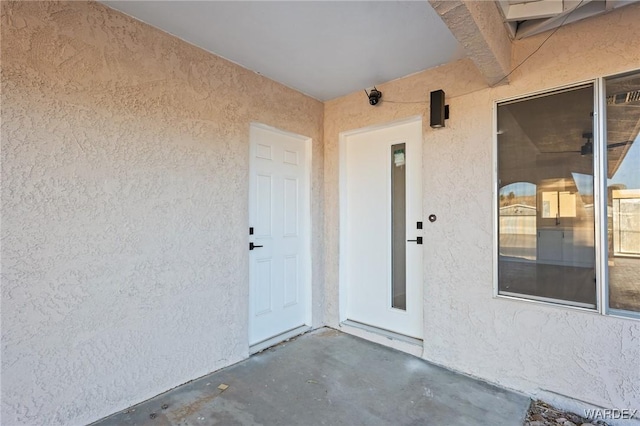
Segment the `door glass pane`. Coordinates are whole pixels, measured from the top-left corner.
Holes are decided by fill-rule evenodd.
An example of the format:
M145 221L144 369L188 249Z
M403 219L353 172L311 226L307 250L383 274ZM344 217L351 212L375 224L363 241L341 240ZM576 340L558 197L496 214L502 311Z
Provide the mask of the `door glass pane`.
M406 172L405 168L406 158L405 143L397 144L391 146L391 190L392 250L392 307L397 309L406 310L406 202Z
M500 294L595 308L596 302L593 191L593 85L498 104L498 120L499 260L498 281Z
M640 72L635 74L607 79L606 83L607 105L607 139L606 143L607 185L608 254L609 304L611 308L640 312L640 139L638 134L640 129Z

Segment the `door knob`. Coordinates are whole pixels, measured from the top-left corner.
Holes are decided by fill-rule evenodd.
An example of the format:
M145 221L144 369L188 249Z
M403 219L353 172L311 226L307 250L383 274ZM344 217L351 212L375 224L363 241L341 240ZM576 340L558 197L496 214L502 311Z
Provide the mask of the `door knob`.
M422 245L423 243L423 237L416 237L416 239L412 240L407 240L407 242L416 242L418 244Z
M259 248L264 246L261 245L256 245L252 242L250 242L249 246L249 250L253 250L255 248Z

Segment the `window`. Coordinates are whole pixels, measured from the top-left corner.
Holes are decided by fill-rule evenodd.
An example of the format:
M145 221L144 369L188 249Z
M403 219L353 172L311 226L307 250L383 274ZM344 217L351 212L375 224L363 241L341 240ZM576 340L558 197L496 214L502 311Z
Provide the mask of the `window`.
M606 79L606 147L605 152L607 204L606 202L607 236L608 300L610 309L640 312L640 135L640 73Z
M499 209L499 292L504 295L519 296L591 308L595 308L597 299L594 238L595 224L593 208L593 156L581 155L581 146L592 139L593 125L594 85L589 85L544 95L498 104L498 178L501 202ZM577 185L575 174L589 176L591 180L588 185ZM514 229L510 224L515 216L523 225Z
M640 137L640 72L601 80L606 101L606 111L597 111L599 94L594 83L499 103L497 107L497 183L498 187L497 226L497 294L632 315L640 312ZM606 129L601 138L597 137L597 129ZM605 295L606 305L599 303ZM607 200L596 205L596 199Z

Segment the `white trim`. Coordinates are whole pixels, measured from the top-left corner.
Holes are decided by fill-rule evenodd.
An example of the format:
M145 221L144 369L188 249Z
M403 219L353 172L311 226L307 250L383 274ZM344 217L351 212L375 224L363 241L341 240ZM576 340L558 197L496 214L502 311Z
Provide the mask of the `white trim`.
M582 87L586 87L590 85L594 85L597 79L596 78L559 86L554 86L527 93L526 94L516 95L510 97L499 99L494 102L495 105L502 104L507 104L527 100L545 96L574 90Z
M270 338L257 343L249 347L249 354L252 355L291 338L305 333L311 330L311 326L304 325L285 332L277 335Z
M498 296L513 299L528 301L538 302L542 302L556 306L564 306L576 308L585 309L591 312L597 312L596 305L585 303L566 300L526 294L511 292L502 291Z
M602 77L603 80L607 81L614 82L618 81L618 79L623 79L623 80L629 77L630 76L640 73L640 68L636 67L635 68L627 69L627 70L616 73L603 76Z
M312 207L311 208L312 199L312 139L308 138L304 141L305 155L305 165L306 169L305 176L305 183L306 187L304 203L305 207L305 213L302 218L302 226L306 231L306 239L304 242L305 265L307 286L306 290L305 313L306 325L312 328L312 315L313 299L312 295L313 289L313 260L312 237L313 228Z
M636 311L618 309L612 308L608 308L606 315L611 317L623 319L634 320L640 320L640 312L634 312Z
M595 244L597 307L599 312L605 316L608 312L608 239L607 232L608 228L607 219L607 174L606 151L603 147L607 140L606 135L606 89L603 78L598 78L594 84L593 150L594 162L594 196Z
M492 237L493 251L493 295L495 299L499 294L499 279L498 275L499 269L499 210L498 205L499 195L498 197L499 189L498 158L498 139L497 116L498 100L493 103L492 117L493 139L492 162L493 171L492 174L492 203L492 215L493 233Z
M348 278L347 269L348 264L346 256L349 242L347 236L348 232L347 221L348 203L347 190L347 179L346 175L347 167L347 153L346 140L348 136L347 132L343 132L339 134L339 246L338 250L339 254L339 278L338 282L339 304L339 321L343 323L347 318L348 292L346 288L347 276Z
M367 132L384 129L392 126L396 126L409 123L412 123L416 121L421 121L423 117L420 115L415 115L408 117L383 123L379 123L374 125L342 132L340 134L341 140L343 136L345 137Z

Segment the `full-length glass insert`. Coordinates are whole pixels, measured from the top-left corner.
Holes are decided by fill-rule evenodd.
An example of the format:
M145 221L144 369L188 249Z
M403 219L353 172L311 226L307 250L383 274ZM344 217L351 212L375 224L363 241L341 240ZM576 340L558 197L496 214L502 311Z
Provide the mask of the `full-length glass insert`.
M391 189L392 251L392 307L397 309L406 310L406 199L406 156L405 143L400 144L395 144L391 146L391 159L390 163L391 171Z
M606 79L607 113L606 161L607 171L607 211L609 308L640 312L640 129L640 72L632 74Z
M594 95L593 84L499 104L497 112L498 150L498 204L499 230L498 287L500 294L550 301L585 307L596 308L595 253L595 232L593 184L593 117Z

